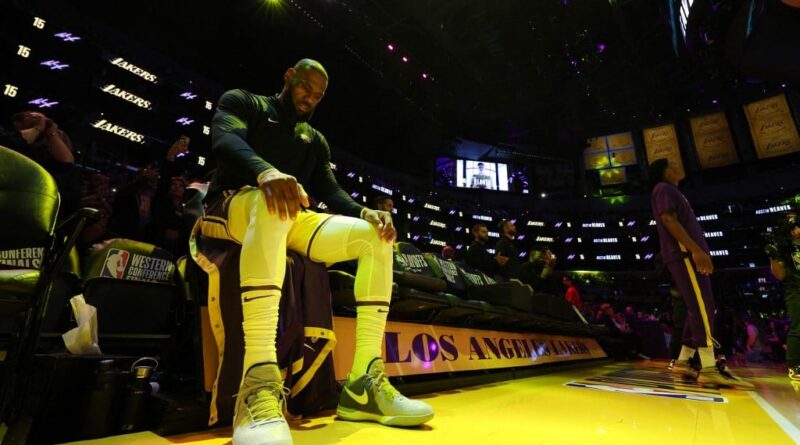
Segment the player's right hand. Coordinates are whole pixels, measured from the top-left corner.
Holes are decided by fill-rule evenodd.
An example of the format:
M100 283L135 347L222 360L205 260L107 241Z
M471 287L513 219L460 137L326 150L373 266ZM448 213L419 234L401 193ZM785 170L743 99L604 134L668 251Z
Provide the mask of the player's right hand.
M712 275L714 267L710 256L704 252L699 250L692 253L692 259L695 264L697 270L700 274L707 275Z
M498 254L495 258L497 263L501 266L505 266L509 259L510 258Z
M310 207L308 196L302 186L297 181L295 177L290 175L285 174L273 168L263 173L259 176L259 187L264 194L269 214L278 214L281 220L285 220L288 218L295 220L298 212L304 207Z

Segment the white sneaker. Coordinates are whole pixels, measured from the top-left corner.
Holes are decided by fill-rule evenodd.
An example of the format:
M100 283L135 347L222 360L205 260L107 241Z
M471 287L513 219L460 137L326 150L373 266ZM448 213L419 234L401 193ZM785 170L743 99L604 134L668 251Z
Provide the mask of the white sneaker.
M292 445L291 433L283 414L283 410L286 400L287 391L284 387L277 364L270 363L253 366L249 369L239 390L234 416L233 429L233 445Z

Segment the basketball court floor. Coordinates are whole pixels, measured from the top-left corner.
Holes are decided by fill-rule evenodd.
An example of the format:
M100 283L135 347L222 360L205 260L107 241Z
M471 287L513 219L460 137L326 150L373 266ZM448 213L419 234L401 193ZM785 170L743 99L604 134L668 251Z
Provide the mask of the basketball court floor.
M717 445L721 444L776 445L800 443L800 386L796 388L787 380L783 368L751 365L747 368L734 368L735 373L753 383L755 391L703 388L679 381L666 371L666 361L643 361L632 363L617 363L569 370L521 379L430 394L420 397L435 407L436 417L420 428L400 429L369 423L355 423L337 420L333 411L291 423L294 445L396 445L593 444L680 444ZM175 444L218 445L230 443L230 427L164 438L148 432L75 443L145 445Z

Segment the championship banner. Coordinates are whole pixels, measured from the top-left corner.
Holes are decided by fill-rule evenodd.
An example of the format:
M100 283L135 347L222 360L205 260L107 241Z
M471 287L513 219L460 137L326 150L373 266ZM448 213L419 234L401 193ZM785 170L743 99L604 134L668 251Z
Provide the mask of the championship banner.
M659 127L647 128L643 130L648 164L659 158L667 158L670 164L676 166L683 172L684 168L677 139L675 128L673 124L668 124Z
M398 376L479 370L539 365L549 363L603 358L607 356L594 339L532 333L516 333L399 322L387 321L382 354L388 376ZM344 380L350 370L354 357L356 319L349 317L335 317L333 323L337 339L333 355L336 379Z
M585 170L596 170L637 164L637 160L636 153L631 132L626 132L592 138L587 140L589 146L585 149L584 154Z
M606 141L606 137L595 137L587 139L587 147L584 152L585 154L596 153L605 153L608 149Z
M600 153L588 153L584 155L585 166L586 170L594 170L608 168L611 166L608 153L607 151L604 151Z
M637 158L635 149L632 148L623 150L610 151L610 162L613 167L619 167L637 164Z
M625 168L619 167L621 168L612 168L599 171L601 185L605 186L625 183L627 181Z
M784 95L780 95L749 104L744 106L750 127L752 137L756 147L758 158L763 159L800 151L800 136L789 109L788 104Z
M624 133L620 133L607 136L608 146L608 150L616 150L632 148L634 145L631 131Z
M738 158L728 124L724 111L704 116L692 118L690 122L695 143L695 147L701 168L705 169L725 166L737 163Z

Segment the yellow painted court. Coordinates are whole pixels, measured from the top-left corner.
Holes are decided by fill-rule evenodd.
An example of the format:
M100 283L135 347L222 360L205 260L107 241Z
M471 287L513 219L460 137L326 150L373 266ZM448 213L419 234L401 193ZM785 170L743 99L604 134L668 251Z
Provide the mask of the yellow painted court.
M371 423L354 423L335 420L334 412L323 412L315 417L291 423L295 445L362 445L575 444L646 444L715 445L719 444L776 445L800 443L800 395L785 376L782 368L735 368L735 373L756 385L756 391L703 388L675 381L665 370L665 361L598 365L521 379L420 396L434 407L437 416L422 428L398 429ZM149 445L162 444L196 444L213 445L230 443L230 428L223 428L199 433L168 437L161 437L149 432L76 443Z

